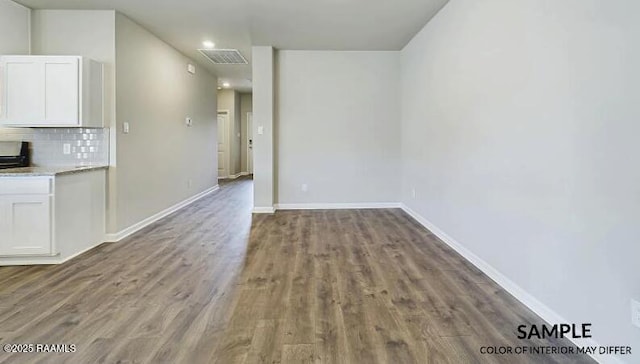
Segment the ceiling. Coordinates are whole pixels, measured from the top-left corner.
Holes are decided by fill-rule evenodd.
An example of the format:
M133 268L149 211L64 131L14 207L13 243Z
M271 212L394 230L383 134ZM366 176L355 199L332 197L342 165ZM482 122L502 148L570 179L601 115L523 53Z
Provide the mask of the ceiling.
M251 88L251 65L215 65L197 51L205 40L213 40L218 48L237 48L251 63L251 45L271 45L279 49L306 50L400 50L449 0L231 0L14 0L32 9L114 9L126 15L217 75L220 83L229 82L232 88L248 92Z

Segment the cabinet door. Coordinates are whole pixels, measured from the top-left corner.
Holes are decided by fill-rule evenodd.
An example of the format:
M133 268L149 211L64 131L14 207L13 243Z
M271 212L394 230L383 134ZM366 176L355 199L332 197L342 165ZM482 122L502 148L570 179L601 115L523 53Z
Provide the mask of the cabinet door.
M79 124L79 106L80 98L79 91L80 87L79 72L79 62L78 58L58 57L50 59L44 59L43 63L44 81L44 117L43 124L48 125L66 125L75 126Z
M51 228L51 197L47 195L9 195L0 197L0 255L7 256L34 255L46 255L51 254L52 233Z
M2 113L3 119L15 125L27 125L36 123L40 121L44 114L44 106L43 71L42 64L37 58L19 57L15 57L3 63L4 82L4 109Z

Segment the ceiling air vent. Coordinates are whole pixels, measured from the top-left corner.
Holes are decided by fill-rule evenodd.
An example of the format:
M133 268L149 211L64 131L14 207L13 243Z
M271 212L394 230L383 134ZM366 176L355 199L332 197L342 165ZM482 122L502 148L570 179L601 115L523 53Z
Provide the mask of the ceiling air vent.
M234 49L199 49L199 51L215 64L248 64L247 60L246 60L238 50Z

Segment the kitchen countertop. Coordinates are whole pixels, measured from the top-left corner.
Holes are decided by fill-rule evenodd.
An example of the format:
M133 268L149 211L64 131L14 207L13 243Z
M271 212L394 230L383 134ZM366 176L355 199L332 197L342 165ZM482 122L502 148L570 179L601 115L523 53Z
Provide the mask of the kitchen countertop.
M107 169L108 165L96 165L92 166L66 166L44 167L45 166L37 167L26 167L18 168L0 169L0 177L40 176L52 176L78 173L95 170L103 169Z

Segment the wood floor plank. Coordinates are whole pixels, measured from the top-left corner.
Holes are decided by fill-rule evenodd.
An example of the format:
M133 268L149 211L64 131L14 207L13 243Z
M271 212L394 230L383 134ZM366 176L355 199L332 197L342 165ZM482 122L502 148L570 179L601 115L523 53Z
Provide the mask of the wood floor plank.
M310 364L314 362L314 346L310 344L297 344L295 345L284 345L282 351L282 362L289 363Z
M340 305L341 315L343 319L346 336L347 348L347 362L359 362L375 363L382 362L382 358L376 353L374 327L370 324L367 325L367 318L363 309L365 294L365 290L354 271L342 268L339 272L338 277L338 288L340 296Z
M314 259L315 253L315 241L312 237L314 231L310 217L303 215L301 219L299 227L296 231L300 236L297 246L296 258L292 273L292 280L284 317L284 344L313 344L315 337L315 326L313 309L315 286L316 280L314 279L315 271Z
M416 344L415 349L422 363L445 364L467 363L466 358L461 356L442 338L434 332L431 321L427 316L402 316L403 322L413 340Z
M281 349L283 346L285 334L282 320L262 320L258 322L251 344L251 346L246 358L246 363L279 363L282 359L282 353Z

